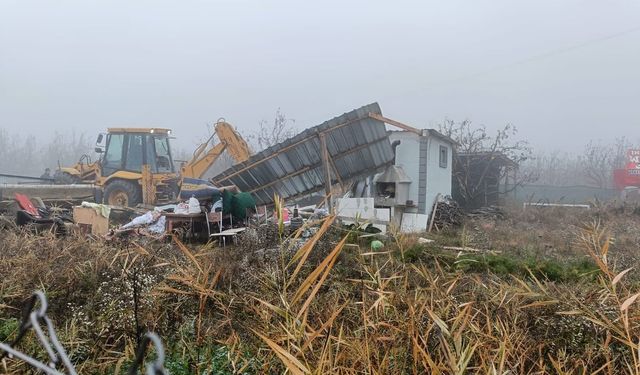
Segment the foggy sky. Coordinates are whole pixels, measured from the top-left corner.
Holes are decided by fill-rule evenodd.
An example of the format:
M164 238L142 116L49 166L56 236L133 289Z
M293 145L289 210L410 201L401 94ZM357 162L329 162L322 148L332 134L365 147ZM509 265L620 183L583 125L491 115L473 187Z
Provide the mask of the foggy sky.
M174 128L179 146L188 147L208 134L207 126L222 116L245 133L264 119L271 120L278 107L302 129L371 102L379 101L384 115L417 127L434 127L445 118L460 120L467 118L493 129L512 122L537 149L579 150L590 139L611 139L622 136L640 140L640 2L633 0L592 0L356 1L112 1L66 0L56 1L0 0L0 126L22 132L50 134L55 130L96 133L112 126L153 126Z

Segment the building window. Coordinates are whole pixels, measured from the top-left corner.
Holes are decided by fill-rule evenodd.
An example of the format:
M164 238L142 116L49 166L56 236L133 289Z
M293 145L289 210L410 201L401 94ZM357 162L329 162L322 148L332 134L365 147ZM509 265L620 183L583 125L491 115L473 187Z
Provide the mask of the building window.
M447 168L448 164L448 150L446 146L441 145L439 149L439 166L442 168Z

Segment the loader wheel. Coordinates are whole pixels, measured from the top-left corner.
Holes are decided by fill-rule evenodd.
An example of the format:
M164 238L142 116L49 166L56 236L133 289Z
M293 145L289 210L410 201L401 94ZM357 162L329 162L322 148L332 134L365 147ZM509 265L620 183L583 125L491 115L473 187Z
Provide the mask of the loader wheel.
M142 202L142 193L140 188L135 181L116 180L107 184L104 190L103 203L118 206L133 207Z

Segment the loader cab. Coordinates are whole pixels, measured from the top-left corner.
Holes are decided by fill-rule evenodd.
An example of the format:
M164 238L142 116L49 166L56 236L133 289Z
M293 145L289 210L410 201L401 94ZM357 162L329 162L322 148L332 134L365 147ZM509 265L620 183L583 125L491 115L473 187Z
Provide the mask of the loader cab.
M102 177L107 177L119 171L125 171L137 173L141 173L143 165L148 164L153 174L168 174L175 173L175 168L172 157L169 139L170 129L158 129L118 128L116 129L109 129L107 135L102 135L105 139L98 138L96 151L101 150L101 163ZM99 146L104 141L104 148Z

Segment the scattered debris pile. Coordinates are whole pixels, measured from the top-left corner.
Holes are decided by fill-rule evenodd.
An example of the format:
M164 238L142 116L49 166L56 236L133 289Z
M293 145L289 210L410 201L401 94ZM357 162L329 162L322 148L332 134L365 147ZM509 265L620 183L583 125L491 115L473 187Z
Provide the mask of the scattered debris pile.
M493 220L504 219L505 213L503 209L497 206L489 206L485 207L482 207L471 211L467 213L468 217L476 219L489 219Z
M160 239L165 235L166 227L166 216L162 215L162 211L158 208L154 208L154 210L146 212L145 214L138 216L129 222L110 232L105 238L110 239L114 236L121 236L121 235L134 233L140 235L152 237Z
M452 192L444 187L437 195L436 203L430 212L426 206L432 199L432 195L410 196L410 184L414 181L424 191L424 179L418 179L418 174L423 175L427 166L425 146L430 137L435 137L446 146L440 146L441 165L432 168L447 168L446 163L442 164L455 141L432 129L418 129L384 117L378 104L372 103L307 129L250 157L247 145L229 124L218 121L216 128L220 142L205 153L212 138L197 149L192 160L183 165L180 176L175 175L168 142L170 130L153 128L110 128L104 148L96 148L108 155L111 136L122 136L127 145L130 139L153 140L165 148L166 154L156 155L156 165L147 159L155 159L147 155L141 172L122 179L112 174L113 182L99 182L100 164L105 162L104 157L95 163L81 164L60 171L81 176L73 185L54 185L48 171L42 176L28 178L47 182L24 192L32 200L39 196L48 198L74 198L68 208L74 212L68 221L82 234L105 238L134 235L163 238L166 234L177 235L183 239L202 241L218 240L224 247L229 240L236 244L242 232L261 225L276 226L279 236L301 229L308 220L332 213L345 224L366 224L370 233L386 233L388 229L396 228L403 233L420 233L434 230L439 231L460 226L464 217L460 206L448 196L439 198ZM238 162L209 180L201 179L210 166L225 149ZM413 158L415 152L421 155L421 167L408 172L396 163L396 149ZM17 223L38 223L41 218L39 212L21 207ZM131 208L130 215L124 220L114 221L109 212L122 207ZM400 127L404 138L392 141L386 125ZM122 155L122 165L127 165L126 158L136 156L128 151ZM18 184L0 190L5 193L22 187ZM318 197L323 199L312 204L301 203ZM447 175L438 175L433 178L450 179L448 168ZM157 176L161 164L168 169ZM136 217L130 225L120 226ZM116 155L124 151L114 148ZM273 238L267 234L267 243ZM87 203L92 198L97 203Z
M73 222L72 216L68 210L56 207L48 206L39 198L31 198L23 194L15 193L13 201L3 204L1 211L3 228L23 227L27 226L35 232L48 231L52 231L58 235L62 235L68 233Z

